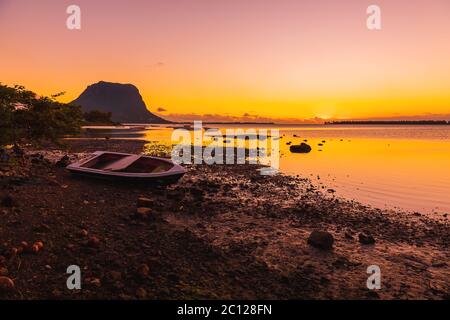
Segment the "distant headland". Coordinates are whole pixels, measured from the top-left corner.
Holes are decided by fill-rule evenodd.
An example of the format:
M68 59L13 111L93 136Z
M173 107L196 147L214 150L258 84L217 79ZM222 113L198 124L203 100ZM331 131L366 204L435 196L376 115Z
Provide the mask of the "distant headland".
M357 120L348 120L344 121L331 121L323 123L329 125L449 125L450 121L442 120L384 120L386 121L380 120L381 121L375 120L363 120L365 121Z
M172 123L148 111L146 105L141 96L137 87L131 84L125 84L100 81L100 82L90 85L84 90L78 98L71 102L72 105L79 105L84 112L98 111L112 113L112 119L114 122L158 123L156 124Z

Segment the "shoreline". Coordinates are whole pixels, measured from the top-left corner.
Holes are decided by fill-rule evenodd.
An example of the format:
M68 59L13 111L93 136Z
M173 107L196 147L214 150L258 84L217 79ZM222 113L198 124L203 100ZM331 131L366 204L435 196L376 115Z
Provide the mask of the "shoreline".
M424 215L371 208L355 202L333 197L324 197L307 179L284 175L265 177L258 173L255 166L216 166L196 165L188 166L188 173L176 184L165 188L145 189L71 177L64 169L41 163L34 178L19 185L9 185L0 195L10 194L16 204L10 208L0 208L3 247L10 248L24 241L31 242L39 240L45 244L44 250L35 255L22 255L7 260L6 267L20 292L0 293L2 299L112 299L196 299L200 298L225 299L448 299L450 291L447 282L450 275L448 243L450 239L449 220L433 220ZM86 153L105 148L106 142L110 151L140 152L146 142L137 140L69 140L69 154ZM83 265L83 290L73 292L65 288L66 277L65 268L71 264ZM309 235L315 229L329 232L334 239L333 250L321 250L306 243ZM154 218L148 221L135 219L136 201L141 196L151 199ZM379 264L382 274L382 290L368 291L366 267ZM373 235L375 245L362 244L357 240L360 233ZM151 272L143 278L137 271L142 264L147 264ZM92 234L99 239L99 246L92 248L86 242ZM88 237L80 236L81 229L87 231ZM47 147L50 152L59 148Z

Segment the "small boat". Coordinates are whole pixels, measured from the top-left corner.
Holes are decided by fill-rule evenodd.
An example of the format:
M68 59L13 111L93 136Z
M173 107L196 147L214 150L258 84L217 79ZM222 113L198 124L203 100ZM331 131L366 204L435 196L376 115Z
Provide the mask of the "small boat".
M181 166L173 162L169 159L148 156L114 152L102 151L95 151L91 157L71 164L66 167L71 173L80 175L117 180L146 182L160 184L168 184L177 182L187 171Z

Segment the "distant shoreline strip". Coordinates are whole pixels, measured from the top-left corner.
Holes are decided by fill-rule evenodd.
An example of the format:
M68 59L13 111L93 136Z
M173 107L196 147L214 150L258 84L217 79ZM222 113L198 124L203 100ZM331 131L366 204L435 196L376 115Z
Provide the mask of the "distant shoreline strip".
M323 123L329 125L450 125L450 121L442 120L421 120L413 121L407 120L401 121L403 120L399 120L391 121L393 120L381 121L367 121L352 120L348 121L333 121Z

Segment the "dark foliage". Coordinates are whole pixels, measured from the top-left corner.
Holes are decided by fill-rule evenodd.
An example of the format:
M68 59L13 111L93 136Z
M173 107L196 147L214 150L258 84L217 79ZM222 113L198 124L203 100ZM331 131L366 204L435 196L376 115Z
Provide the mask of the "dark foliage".
M80 108L55 101L54 98L42 97L37 96L34 92L27 90L22 86L17 86L11 87L0 84L0 145L15 144L25 142L30 142L35 143L43 140L47 140L55 142L64 135L74 134L79 132L82 124L82 113Z
M112 114L111 112L104 112L97 110L92 110L94 111L85 112L83 116L85 121L89 123L98 124L113 124L113 121L111 120Z

